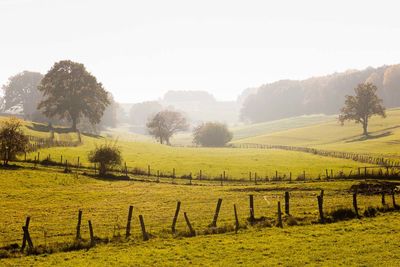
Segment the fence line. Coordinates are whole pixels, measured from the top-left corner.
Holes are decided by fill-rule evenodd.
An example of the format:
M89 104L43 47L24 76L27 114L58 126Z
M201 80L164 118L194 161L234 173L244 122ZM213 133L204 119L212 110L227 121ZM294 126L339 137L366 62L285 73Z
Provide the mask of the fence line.
M400 167L400 161L396 161L383 157L375 157L368 155L364 154L360 154L352 152L345 152L325 150L318 149L307 147L290 146L282 145L256 144L258 143L236 143L231 146L235 148L246 148L269 149L278 149L283 150L303 152L322 156L331 157L337 158L348 159L363 163L367 163L381 166L386 167Z

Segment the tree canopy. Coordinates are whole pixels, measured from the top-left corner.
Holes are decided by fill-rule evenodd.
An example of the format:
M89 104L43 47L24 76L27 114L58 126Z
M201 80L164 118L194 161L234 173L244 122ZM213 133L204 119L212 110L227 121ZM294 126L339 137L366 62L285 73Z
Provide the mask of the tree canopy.
M232 132L229 131L226 124L215 122L208 122L200 125L194 129L193 136L193 142L198 145L209 147L220 147L225 146L228 142L232 140L233 136Z
M185 117L180 112L168 110L164 110L159 112L148 121L147 126L149 134L153 136L158 139L161 144L165 143L169 145L170 143L170 139L176 132L183 131L188 129L188 124Z
M100 121L106 108L110 103L108 94L104 89L101 83L97 82L96 78L87 71L83 64L73 62L69 60L65 60L56 63L44 77L41 82L38 88L43 94L44 99L40 103L38 108L42 110L45 115L50 118L58 116L61 119L66 119L72 122L72 129L77 130L77 124L81 117L86 117L91 124L98 124Z
M341 113L339 116L339 120L342 124L347 120L362 124L363 128L363 133L366 137L368 134L368 128L369 118L374 115L386 116L384 106L382 105L382 101L377 95L377 87L371 83L367 83L363 84L359 84L354 90L356 95L354 96L346 95L345 106L341 109Z
M36 72L24 71L9 78L8 83L2 86L2 88L4 95L4 109L6 110L17 105L21 105L25 116L30 118L37 110L37 106L40 101L42 97L42 93L38 90L38 86L43 78L43 74Z

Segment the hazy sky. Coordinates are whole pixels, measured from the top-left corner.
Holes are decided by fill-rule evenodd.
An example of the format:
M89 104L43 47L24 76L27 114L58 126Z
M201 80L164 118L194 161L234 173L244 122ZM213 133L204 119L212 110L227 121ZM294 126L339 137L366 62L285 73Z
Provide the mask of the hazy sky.
M0 84L4 84L8 77L24 70L47 72L56 60L69 59L83 63L120 102L135 102L159 98L167 90L206 90L212 93L219 99L235 99L243 89L286 78L299 79L355 68L359 69L387 64L400 63L400 1L341 1L301 0L285 1L181 0L138 1L38 0L0 0Z

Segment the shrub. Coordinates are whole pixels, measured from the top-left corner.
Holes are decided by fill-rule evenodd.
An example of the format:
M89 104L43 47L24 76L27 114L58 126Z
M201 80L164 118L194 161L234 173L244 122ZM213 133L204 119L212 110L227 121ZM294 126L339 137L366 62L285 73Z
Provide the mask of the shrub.
M0 141L1 157L3 160L4 165L8 165L8 162L16 158L17 154L22 153L25 151L29 141L27 137L23 132L22 127L22 121L14 117L12 117L2 122L0 129Z
M220 147L225 146L228 142L232 140L233 135L228 129L226 125L222 123L212 122L207 122L202 124L194 129L193 136L193 143L203 146L208 147Z
M375 217L377 214L378 210L376 208L372 207L368 207L364 212L364 216L367 217Z
M93 163L98 163L99 165L99 174L100 176L104 176L107 174L107 170L116 165L122 164L121 163L122 159L120 150L116 145L116 143L112 144L106 142L104 145L98 146L93 150L89 152L88 157L89 161Z

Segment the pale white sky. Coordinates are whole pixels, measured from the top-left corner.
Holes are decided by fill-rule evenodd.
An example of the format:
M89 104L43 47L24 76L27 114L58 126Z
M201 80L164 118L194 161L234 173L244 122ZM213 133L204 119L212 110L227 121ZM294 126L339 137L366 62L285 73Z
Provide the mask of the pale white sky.
M211 92L219 99L234 100L243 89L286 78L299 79L355 68L360 69L372 66L400 63L400 1L341 1L302 0L284 1L184 0L101 1L77 0L0 0L0 84L4 84L8 77L24 70L47 72L56 60L69 59L84 63L89 71L96 76L115 97L119 102L134 102L160 98L167 90L205 90Z

